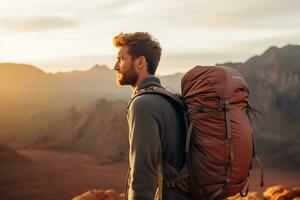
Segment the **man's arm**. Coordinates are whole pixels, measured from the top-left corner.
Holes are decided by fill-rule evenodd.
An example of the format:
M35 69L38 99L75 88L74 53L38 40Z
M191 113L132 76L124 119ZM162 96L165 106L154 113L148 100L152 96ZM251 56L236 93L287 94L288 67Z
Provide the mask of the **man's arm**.
M159 132L161 128L160 117L159 113L161 112L158 102L158 96L154 95L143 95L136 98L132 103L130 107L129 117L128 115L130 145L129 156L130 167L131 169L128 196L129 200L153 200L156 192L158 180L157 168L161 145Z

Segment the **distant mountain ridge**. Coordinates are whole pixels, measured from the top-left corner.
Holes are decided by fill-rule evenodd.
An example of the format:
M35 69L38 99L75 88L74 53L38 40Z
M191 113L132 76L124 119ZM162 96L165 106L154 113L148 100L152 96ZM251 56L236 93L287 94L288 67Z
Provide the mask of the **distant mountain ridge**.
M0 126L2 121L9 117L13 118L18 117L27 118L41 111L54 110L59 110L74 105L77 107L82 107L100 98L128 100L131 92L129 87L119 87L116 83L116 75L114 70L110 69L106 66L97 64L93 66L89 69L84 71L76 71L52 73L46 73L43 71L32 65L9 63L0 63L0 110L3 110L0 114ZM180 90L180 74L176 74L173 76L160 77L165 84L170 89L179 92Z
M114 71L109 69L103 65L96 65L86 71L77 71L57 73L56 74L46 73L33 66L20 64L2 63L0 66L0 109L5 112L0 113L0 121L8 115L12 115L12 117L23 117L27 118L36 113L42 111L63 109L72 105L82 107L100 98L115 99L125 99L129 98L130 88L118 87L115 82L115 75Z
M300 120L300 106L299 102L300 94L300 46L294 45L288 45L282 48L271 47L261 55L252 57L244 63L229 63L219 64L236 68L244 75L251 87L254 100L261 109L265 111L272 109L272 107L277 108L281 115L289 121L295 121Z

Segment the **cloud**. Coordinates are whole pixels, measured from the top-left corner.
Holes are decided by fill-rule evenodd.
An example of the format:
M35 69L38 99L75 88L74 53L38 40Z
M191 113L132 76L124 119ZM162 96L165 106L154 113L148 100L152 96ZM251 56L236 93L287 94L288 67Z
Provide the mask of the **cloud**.
M244 1L243 3L237 4L231 6L227 9L220 10L220 12L215 12L216 17L212 18L220 25L227 25L245 27L249 26L253 27L263 27L272 25L272 27L280 27L285 26L287 20L282 21L282 19L296 18L299 19L300 17L299 9L300 5L300 1L296 0L288 0L284 1L276 0L266 0L262 1L258 0L253 1L249 2Z
M7 30L17 32L28 32L43 31L66 28L75 27L79 25L78 23L72 20L60 17L2 17L4 18L0 18L0 27Z
M206 28L254 28L268 26L277 27L286 26L286 19L295 18L299 21L300 17L299 9L300 5L300 1L296 0L263 0L265 1L257 0L248 1L232 0L214 0L208 1L190 0L188 4L180 0L166 1L161 2L153 0L151 3L147 3L144 8L139 11L137 10L135 14L139 15L139 20L143 19L143 21L151 21L155 24L159 24L164 27L166 26L181 27ZM147 8L154 7L158 9L147 9Z
M103 1L92 9L90 11L89 15L94 14L91 16L95 17L91 20L97 19L98 21L111 23L113 21L121 22L121 23L125 21L129 22L133 16L133 13L129 12L132 8L135 8L137 4L141 4L136 0L112 0L110 1Z
M104 1L102 4L97 7L97 10L104 11L108 11L106 12L110 11L115 10L115 11L120 10L134 2L134 0L117 0L113 1L107 1L109 2Z
M252 52L254 54L258 54L260 51L261 53L265 50L271 46L275 46L280 47L290 44L295 45L300 45L298 38L300 38L300 30L296 31L295 31L288 33L274 35L273 37L267 37L254 40L246 41L245 42L233 43L232 46L228 47L230 49L234 52L241 51L245 54L248 52Z

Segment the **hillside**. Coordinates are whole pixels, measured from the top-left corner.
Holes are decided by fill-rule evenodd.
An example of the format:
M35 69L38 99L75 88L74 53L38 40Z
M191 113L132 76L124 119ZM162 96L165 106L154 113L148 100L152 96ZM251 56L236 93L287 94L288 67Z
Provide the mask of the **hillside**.
M31 164L32 162L32 160L30 158L18 153L18 152L4 145L0 144L0 165L3 166L18 165L22 165Z
M31 118L20 123L13 125L6 129L6 134L3 133L2 140L5 140L7 144L17 149L34 149L57 150L61 151L85 153L91 155L102 163L122 161L127 159L127 154L128 144L127 133L128 131L125 112L126 103L121 101L108 101L104 99L101 99L79 111L73 106L65 110L58 112L42 112L35 115Z

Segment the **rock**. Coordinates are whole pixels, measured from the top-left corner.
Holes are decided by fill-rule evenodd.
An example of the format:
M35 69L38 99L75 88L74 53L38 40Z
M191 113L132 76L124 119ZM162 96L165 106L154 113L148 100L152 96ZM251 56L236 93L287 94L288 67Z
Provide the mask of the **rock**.
M276 185L268 188L262 193L264 194L259 194L256 192L251 192L247 195L248 196L243 198L238 194L232 197L228 198L228 200L300 200L300 188L298 188L294 187L294 188L282 186L283 185Z
M300 188L291 188L279 185L277 185L275 186L269 187L263 194L266 200L291 200L300 199Z
M74 198L71 200L123 200L124 198L124 194L122 193L120 194L115 191L115 190L110 189L108 190L94 189L92 190L91 190L82 194L81 195Z
M257 193L258 192L249 192L247 196L243 198L239 195L241 194L238 194L232 197L228 198L228 200L261 200L263 199L262 195Z

